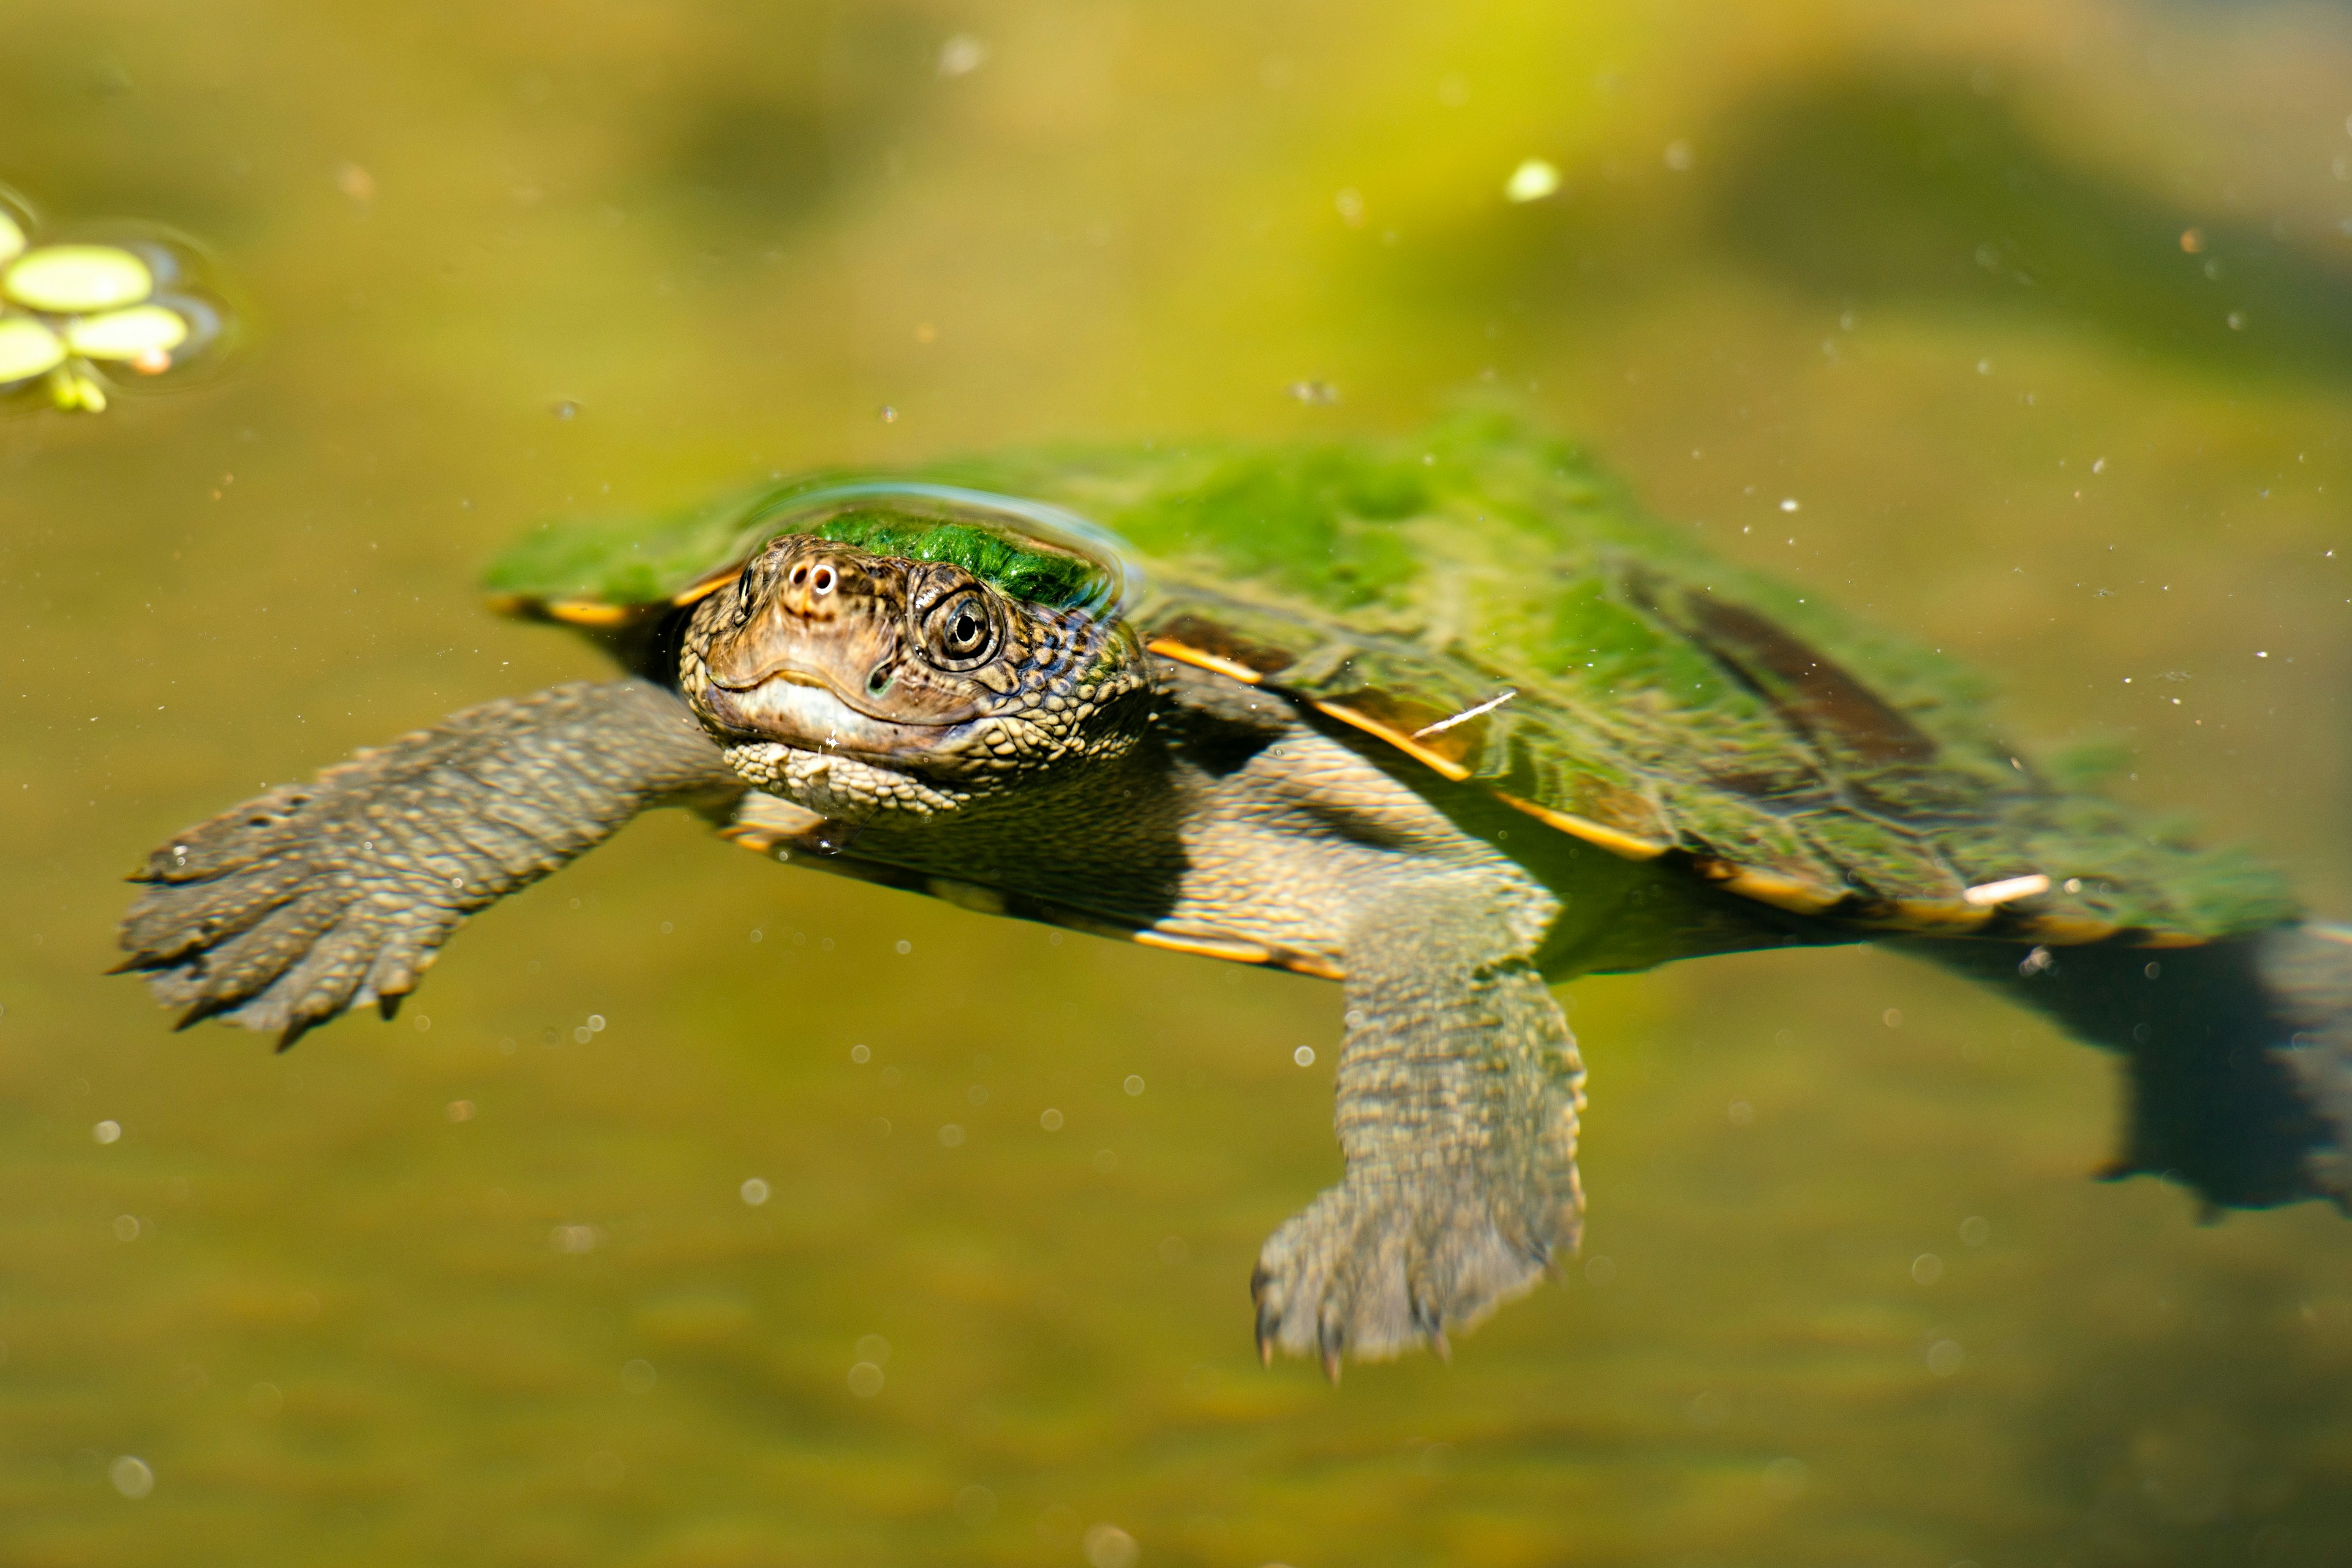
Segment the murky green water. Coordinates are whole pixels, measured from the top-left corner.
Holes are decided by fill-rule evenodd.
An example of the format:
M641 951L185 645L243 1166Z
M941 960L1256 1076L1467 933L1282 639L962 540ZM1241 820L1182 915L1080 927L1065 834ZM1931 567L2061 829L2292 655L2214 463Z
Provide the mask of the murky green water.
M1020 5L388 6L17 1L0 13L0 174L55 220L133 216L204 238L247 327L232 372L189 392L0 422L0 1561L12 1564L1077 1563L1110 1523L1152 1564L2322 1564L2352 1558L2352 1230L2312 1205L2199 1228L2176 1189L2091 1184L2116 1112L2109 1062L1948 978L1868 951L1750 956L1573 989L1591 1078L1587 1261L1433 1362L1352 1369L1342 1387L1252 1357L1244 1281L1261 1237L1338 1171L1328 1120L1336 989L1028 927L756 862L678 818L654 820L468 928L396 1026L343 1021L282 1058L227 1029L173 1034L132 981L103 979L128 868L172 828L463 704L595 669L584 645L484 615L467 585L517 522L553 510L667 504L767 471L1050 438L1398 429L1487 378L1595 445L1656 508L1997 674L2030 742L2116 733L2138 749L2133 799L2181 808L2294 866L2315 910L2347 914L2352 498L2352 22L2340 8L2077 3L1708 7ZM1559 166L1559 195L1511 205L1503 181L1529 156Z

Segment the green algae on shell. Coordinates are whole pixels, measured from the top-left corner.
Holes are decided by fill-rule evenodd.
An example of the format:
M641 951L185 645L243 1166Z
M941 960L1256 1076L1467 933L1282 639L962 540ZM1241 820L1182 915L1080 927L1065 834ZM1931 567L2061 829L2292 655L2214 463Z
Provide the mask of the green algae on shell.
M55 332L40 321L22 316L0 316L0 385L14 383L44 374L63 362L68 351Z
M115 310L144 300L154 289L154 277L147 263L132 252L110 245L65 245L40 247L20 254L0 276L0 294L28 309L60 314L84 314Z
M916 479L851 479L835 475L744 492L666 518L621 518L550 526L526 537L494 563L484 583L500 601L584 624L614 624L635 610L693 601L777 536L805 532L886 554L956 564L1020 600L1075 613L1117 613L1138 585L1136 567L1121 541L1080 515L1059 505Z

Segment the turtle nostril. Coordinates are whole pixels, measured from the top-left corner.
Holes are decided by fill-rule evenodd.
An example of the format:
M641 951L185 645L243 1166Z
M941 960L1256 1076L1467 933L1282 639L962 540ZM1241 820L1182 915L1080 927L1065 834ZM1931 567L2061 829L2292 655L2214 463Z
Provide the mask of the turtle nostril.
M811 577L811 586L815 594L822 595L831 593L835 585L837 576L831 566L821 565L815 568Z

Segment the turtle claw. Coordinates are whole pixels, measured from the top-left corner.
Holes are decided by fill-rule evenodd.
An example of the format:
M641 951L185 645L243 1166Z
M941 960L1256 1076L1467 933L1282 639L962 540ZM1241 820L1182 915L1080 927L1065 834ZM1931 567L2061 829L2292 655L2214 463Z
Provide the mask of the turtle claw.
M1262 1366L1270 1366L1273 1358L1275 1319L1265 1300L1265 1291L1270 1279L1264 1267L1254 1268L1250 1284L1251 1295L1255 1310L1255 1341L1256 1352Z
M394 1021L406 995L404 992L383 993L376 998L378 1010L383 1022L389 1023Z

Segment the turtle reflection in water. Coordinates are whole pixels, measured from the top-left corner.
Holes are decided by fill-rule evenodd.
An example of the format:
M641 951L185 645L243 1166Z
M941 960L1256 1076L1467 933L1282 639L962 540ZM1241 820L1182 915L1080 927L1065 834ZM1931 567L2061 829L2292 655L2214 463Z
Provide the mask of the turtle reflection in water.
M292 1038L357 1003L394 1009L463 918L596 845L648 805L689 805L749 847L986 910L1339 980L1346 991L1336 1110L1346 1174L1266 1241L1253 1280L1261 1352L1379 1358L1476 1320L1577 1246L1583 1203L1574 1162L1585 1075L1552 984L1712 952L1878 940L1988 983L2124 1058L2130 1116L2116 1171L2164 1173L2217 1205L2258 1206L2352 1191L2352 944L2299 915L2276 877L2243 856L2158 840L2124 808L2013 760L1967 680L1941 660L1701 553L1683 533L1641 518L1563 447L1481 414L1404 445L1057 454L941 466L899 480L808 482L661 524L556 525L530 536L491 574L503 608L586 627L628 673L479 706L186 831L151 857L121 942L166 1004Z

